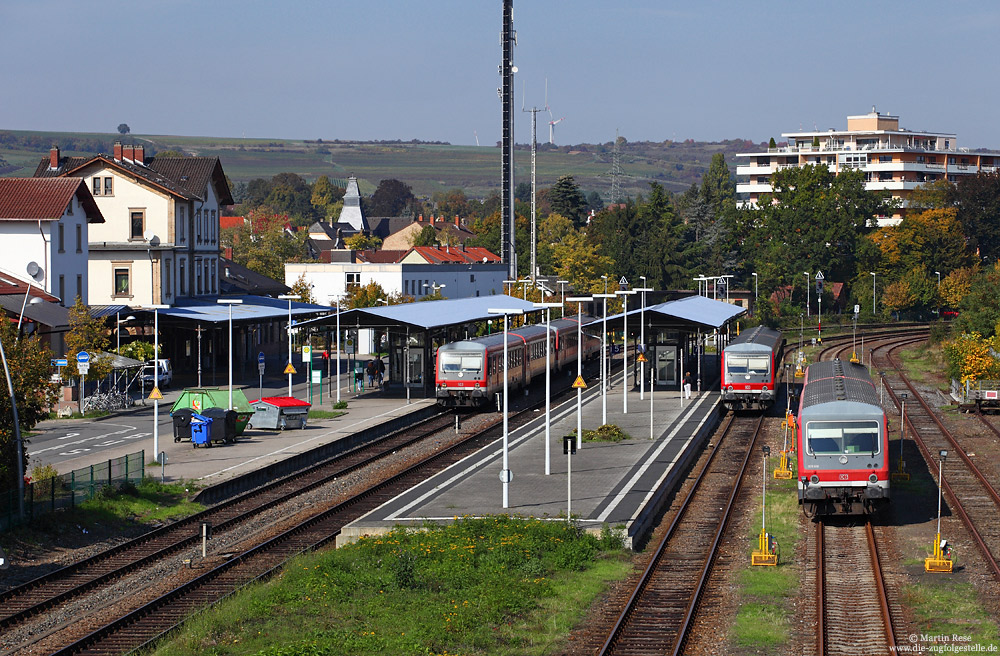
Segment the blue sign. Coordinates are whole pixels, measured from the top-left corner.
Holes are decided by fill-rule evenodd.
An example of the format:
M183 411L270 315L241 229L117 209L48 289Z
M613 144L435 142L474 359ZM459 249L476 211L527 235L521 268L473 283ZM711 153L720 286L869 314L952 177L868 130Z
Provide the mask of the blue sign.
M90 355L85 351L81 351L76 354L76 359L78 363L89 363Z
M62 359L56 359L52 360L52 364L55 366L68 366L68 360L64 358Z
M259 364L264 364L265 362L265 355L263 352L259 352L258 355L257 360Z

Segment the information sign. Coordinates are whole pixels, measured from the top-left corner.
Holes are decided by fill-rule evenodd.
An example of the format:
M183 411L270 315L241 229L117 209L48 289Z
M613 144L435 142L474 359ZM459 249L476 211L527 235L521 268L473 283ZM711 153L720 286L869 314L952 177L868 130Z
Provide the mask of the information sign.
M310 345L302 345L302 361L307 363L311 361L312 354L312 350Z
M89 363L79 363L78 361L77 367L79 374L85 376L89 371Z
M345 353L349 355L355 355L355 343L353 339L349 338L345 342Z
M85 351L81 351L76 354L76 359L78 363L89 363L90 355Z
M318 384L322 382L322 375L323 373L321 369L315 369L311 371L312 376L311 381L314 384Z
M263 352L259 352L258 355L257 360L259 365L264 365L265 363L265 355Z
M54 359L52 362L54 366L67 366L68 364L68 359L64 358L60 358L62 359Z

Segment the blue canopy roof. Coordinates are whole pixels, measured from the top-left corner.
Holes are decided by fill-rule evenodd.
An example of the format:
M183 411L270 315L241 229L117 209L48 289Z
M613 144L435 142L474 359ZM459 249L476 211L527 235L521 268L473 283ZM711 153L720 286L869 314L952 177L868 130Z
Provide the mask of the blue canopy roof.
M217 303L215 298L209 299L186 299L182 302L167 309L159 310L160 318L171 318L200 323L223 323L229 320L229 305ZM261 321L284 317L288 318L288 301L269 297L248 295L232 298L242 300L241 304L232 304L232 316L234 323L240 321ZM293 317L331 312L332 308L327 306L293 302L291 313ZM140 309L131 312L144 311Z
M536 310L531 302L507 295L493 295L487 296L417 302L394 305L351 309L340 313L340 327L375 327L402 326L425 330L486 320L499 317L488 312L489 309L520 309L526 312ZM333 325L336 321L336 315L329 315L304 322L299 322L299 326Z
M745 308L727 302L713 300L699 295L695 295L646 307L644 312L661 316L659 321L652 319L654 324L666 321L714 329L718 329L734 318L746 312ZM621 323L624 313L619 313L607 318L607 322ZM636 318L644 310L638 309L630 309L627 314L631 318ZM598 319L584 326L591 327L602 323L604 319Z

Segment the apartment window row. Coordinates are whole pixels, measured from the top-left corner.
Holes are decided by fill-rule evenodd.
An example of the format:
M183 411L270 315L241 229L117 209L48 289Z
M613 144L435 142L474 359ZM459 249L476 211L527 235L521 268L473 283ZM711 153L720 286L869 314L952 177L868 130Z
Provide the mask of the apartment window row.
M213 243L217 240L218 234L218 214L217 210L199 209L195 211L195 223L196 243Z
M103 177L99 176L94 176L92 179L92 196L113 196L113 176L107 176Z
M65 253L65 226L62 222L58 223L57 233L58 253ZM83 253L82 244L82 225L76 223L75 227L76 247L76 253Z
M346 289L350 289L360 287L361 283L361 272L347 272L345 279L345 285Z

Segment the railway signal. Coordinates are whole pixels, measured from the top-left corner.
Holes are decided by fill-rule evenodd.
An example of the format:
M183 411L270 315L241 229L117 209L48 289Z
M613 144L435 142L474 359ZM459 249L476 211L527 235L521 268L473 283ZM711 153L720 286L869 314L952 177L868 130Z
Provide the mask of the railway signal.
M765 444L762 448L764 460L764 466L762 474L762 527L759 535L758 548L752 554L750 563L754 566L777 566L777 543L766 531L766 499L767 463L770 453L770 447Z
M790 413L786 417L786 421L784 424L784 440L780 458L779 467L773 473L774 478L778 480L790 480L792 477L792 473L789 467L788 460L788 432L790 427L795 424Z
M948 454L947 450L940 450L938 489L938 507L937 530L933 547L933 555L925 559L925 571L930 572L949 573L953 572L953 563L950 549L946 540L942 540L940 527L943 477L943 466Z
M900 429L899 456L899 462L897 471L893 472L891 476L892 480L910 480L910 474L905 472L902 453L905 428L905 403L908 397L907 392L900 392L901 406L901 425Z

